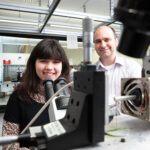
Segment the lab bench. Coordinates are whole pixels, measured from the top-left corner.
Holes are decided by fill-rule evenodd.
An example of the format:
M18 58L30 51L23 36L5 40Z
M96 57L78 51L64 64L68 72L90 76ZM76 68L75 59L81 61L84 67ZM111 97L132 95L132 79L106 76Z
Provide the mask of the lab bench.
M127 115L121 114L120 116L114 117L114 119L109 124L105 126L105 129L106 133L104 142L101 142L94 146L89 146L77 149L73 149L76 150L140 150L144 149L145 150L149 150L150 148L150 122L149 122L145 120L138 119L138 118Z

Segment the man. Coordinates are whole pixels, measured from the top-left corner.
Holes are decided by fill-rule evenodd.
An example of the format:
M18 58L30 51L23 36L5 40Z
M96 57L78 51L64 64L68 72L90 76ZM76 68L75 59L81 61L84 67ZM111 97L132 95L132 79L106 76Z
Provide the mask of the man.
M109 87L105 90L108 90L108 99L109 99L108 103L111 108L113 108L116 104L114 100L113 99L114 96L120 96L121 92L121 78L130 78L141 77L141 70L142 70L139 64L134 61L133 60L117 56L116 50L118 45L118 40L115 32L114 29L108 26L99 26L101 27L97 28L94 34L94 38L95 48L98 55L100 56L98 62L97 60L96 67L97 71L104 71L107 77L108 81L107 87Z

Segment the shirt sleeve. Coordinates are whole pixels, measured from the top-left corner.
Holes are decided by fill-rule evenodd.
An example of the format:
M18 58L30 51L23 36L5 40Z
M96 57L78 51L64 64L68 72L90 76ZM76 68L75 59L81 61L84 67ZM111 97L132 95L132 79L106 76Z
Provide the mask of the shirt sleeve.
M5 120L10 122L19 124L20 117L19 106L19 100L17 96L17 92L14 92L10 97L7 104L6 110L4 116L4 118Z

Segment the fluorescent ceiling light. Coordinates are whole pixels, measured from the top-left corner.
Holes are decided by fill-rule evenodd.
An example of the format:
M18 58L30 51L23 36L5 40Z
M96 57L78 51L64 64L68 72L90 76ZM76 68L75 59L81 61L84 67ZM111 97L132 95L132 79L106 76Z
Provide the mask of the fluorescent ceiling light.
M56 27L69 29L75 29L82 30L82 27L69 26L65 25L67 26L63 25L60 25L53 24L49 25L52 27Z
M55 33L55 35L66 35L71 34L76 35L81 37L82 36L82 32L76 32L72 31L74 32L71 31L67 32L69 31L56 30L44 29L42 33L53 34Z
M12 23L21 24L36 25L39 25L37 23L31 22L18 21L14 20L10 20L0 19L0 22Z

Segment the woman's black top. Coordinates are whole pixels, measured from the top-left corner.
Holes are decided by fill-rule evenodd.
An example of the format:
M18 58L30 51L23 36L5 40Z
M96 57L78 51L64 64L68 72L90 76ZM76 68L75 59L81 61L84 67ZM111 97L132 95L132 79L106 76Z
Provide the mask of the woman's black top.
M32 119L36 114L42 107L44 104L39 103L34 100L33 100L29 103L21 101L18 97L17 94L17 92L14 92L10 97L7 104L6 110L4 116L4 118L5 120L10 122L19 124L20 129L20 133ZM48 106L40 115L32 125L33 126L40 126L49 123Z

